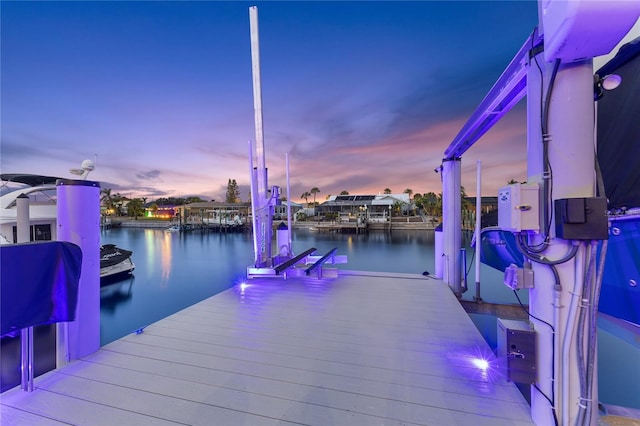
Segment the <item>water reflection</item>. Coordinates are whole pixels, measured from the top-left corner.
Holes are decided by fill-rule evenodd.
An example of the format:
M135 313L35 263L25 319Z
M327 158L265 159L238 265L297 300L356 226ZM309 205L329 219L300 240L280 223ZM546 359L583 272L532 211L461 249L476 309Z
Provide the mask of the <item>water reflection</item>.
M169 232L165 232L164 237L161 241L161 245L160 250L161 251L160 258L161 276L160 287L164 288L168 287L171 274L172 248L172 238L173 234Z
M100 292L100 300L101 310L106 310L114 313L118 305L131 299L133 292L132 292L134 280L133 275L131 277L121 281L112 283L101 287Z

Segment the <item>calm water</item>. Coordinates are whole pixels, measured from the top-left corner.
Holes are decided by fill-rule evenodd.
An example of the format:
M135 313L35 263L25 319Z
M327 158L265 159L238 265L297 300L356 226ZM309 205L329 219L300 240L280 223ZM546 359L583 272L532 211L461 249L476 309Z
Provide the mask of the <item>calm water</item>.
M122 228L102 231L102 243L111 243L133 251L133 258L136 268L133 278L103 289L101 303L101 341L103 345L233 286L245 275L246 268L253 260L251 234L235 233L168 232L163 230ZM293 236L293 252L301 252L314 246L320 254L338 246L338 253L348 255L348 264L336 266L343 269L411 273L434 272L434 231L395 231L391 233L379 232L363 234L316 233L297 229ZM505 303L515 303L515 299L510 290L503 286L492 285L483 290L482 296L487 300ZM502 274L483 265L482 278L500 283ZM467 255L470 268L468 297L473 297L474 270L472 263L473 254L470 249Z
M124 229L103 230L102 243L111 243L133 251L133 259L136 266L134 278L103 288L101 298L101 345L110 342L235 285L245 276L246 268L253 260L253 243L250 234L238 233L223 234L194 232L184 233L147 229ZM348 254L348 265L336 265L343 269L411 273L434 272L434 231L414 231L374 232L359 235L310 232L306 230L296 230L293 236L293 248L296 254L314 246L322 254L337 246L337 254ZM628 337L624 339L617 337L614 329L599 330L600 347L599 354L600 373L599 378L600 399L605 403L640 408L640 365L637 361L640 356L639 344ZM502 273L486 266L481 265L482 298L486 301L500 303L518 303L512 291L502 284ZM496 347L496 318L484 315L471 315L474 321L490 345ZM467 255L469 291L463 296L468 299L473 298L475 278L472 249L468 248ZM527 292L518 292L524 303L528 301ZM624 370L617 367L626 364Z

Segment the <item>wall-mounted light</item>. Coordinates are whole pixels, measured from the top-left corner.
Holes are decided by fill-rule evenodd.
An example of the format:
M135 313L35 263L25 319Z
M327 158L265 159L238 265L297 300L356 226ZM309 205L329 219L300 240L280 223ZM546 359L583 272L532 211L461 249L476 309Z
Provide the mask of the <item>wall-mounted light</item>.
M597 73L594 76L594 100L600 100L604 94L604 90L610 91L616 89L620 85L622 81L622 76L615 74L611 74L601 77Z

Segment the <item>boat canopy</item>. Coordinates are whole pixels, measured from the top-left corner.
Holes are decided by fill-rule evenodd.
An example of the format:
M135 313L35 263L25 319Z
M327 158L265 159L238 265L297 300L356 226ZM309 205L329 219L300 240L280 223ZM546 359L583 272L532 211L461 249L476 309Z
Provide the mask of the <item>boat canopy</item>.
M640 207L640 157L636 154L640 145L640 123L637 118L640 110L640 37L621 47L615 57L597 71L598 76L603 77L615 73L623 79L618 89L604 92L597 104L597 156L603 179L609 208L615 210Z
M0 180L8 182L19 183L34 187L36 186L45 185L55 184L59 177L45 176L41 175L27 174L0 174Z

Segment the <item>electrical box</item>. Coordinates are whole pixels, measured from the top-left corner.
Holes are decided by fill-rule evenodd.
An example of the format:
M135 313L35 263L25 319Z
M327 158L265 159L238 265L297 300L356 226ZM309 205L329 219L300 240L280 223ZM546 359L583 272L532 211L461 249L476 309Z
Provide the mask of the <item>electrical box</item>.
M525 384L535 384L537 371L536 364L536 336L528 322L502 319L498 317L497 322L497 353L499 369L504 375L508 381Z
M564 62L569 62L591 58L609 53L629 31L635 23L640 13L640 1L600 0L542 0L542 29L544 37L544 52L545 60L549 62L559 58Z
M540 228L539 219L539 187L535 184L523 184L517 183L501 188L498 194L498 224L501 229L512 232L529 231L533 231L538 232Z
M534 287L533 270L530 268L519 268L516 264L511 264L505 269L504 276L504 284L513 290L533 288Z
M603 240L608 239L608 227L607 204L606 198L602 197L593 197L589 198L568 198L555 200L554 205L556 237L567 240Z

